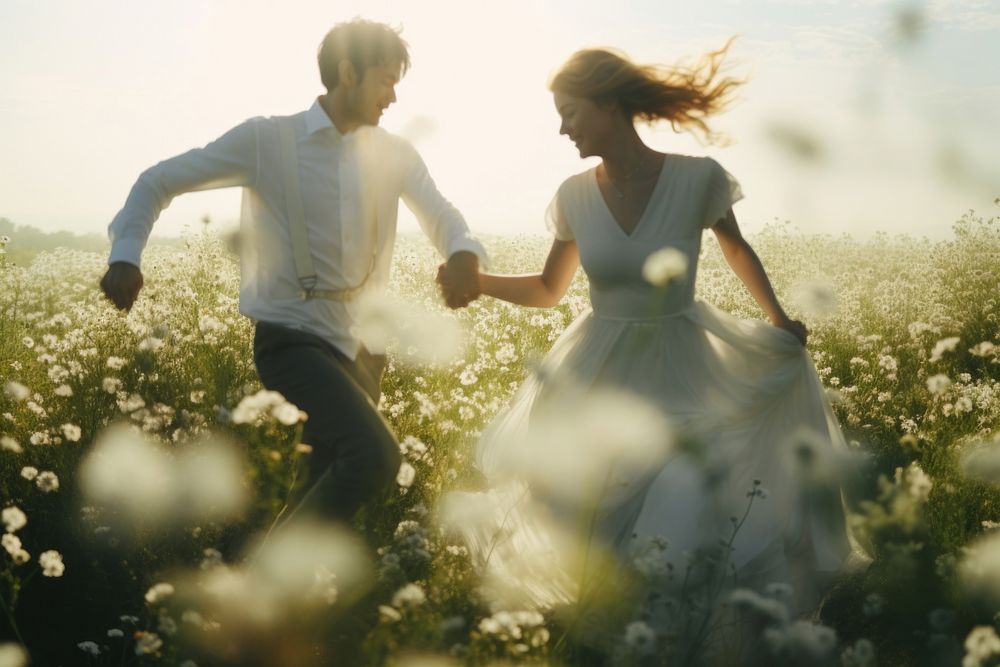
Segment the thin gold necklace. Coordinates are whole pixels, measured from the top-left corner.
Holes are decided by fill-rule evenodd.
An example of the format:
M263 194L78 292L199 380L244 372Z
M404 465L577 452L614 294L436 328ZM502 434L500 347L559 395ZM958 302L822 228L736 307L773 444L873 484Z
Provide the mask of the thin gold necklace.
M619 200L625 199L625 195L623 191L611 177L605 163L601 162L604 167L604 173L615 192ZM629 182L640 170L644 164L649 154L644 154L634 168L626 176L622 178L620 182Z

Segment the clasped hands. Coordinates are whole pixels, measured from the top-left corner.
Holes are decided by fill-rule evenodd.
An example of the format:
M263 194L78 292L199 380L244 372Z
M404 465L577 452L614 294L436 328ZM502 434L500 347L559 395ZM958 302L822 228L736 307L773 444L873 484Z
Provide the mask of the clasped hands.
M442 263L438 268L436 279L446 304L450 308L455 309L465 307L481 295L478 260L477 256L473 252L461 251L451 255L446 263Z

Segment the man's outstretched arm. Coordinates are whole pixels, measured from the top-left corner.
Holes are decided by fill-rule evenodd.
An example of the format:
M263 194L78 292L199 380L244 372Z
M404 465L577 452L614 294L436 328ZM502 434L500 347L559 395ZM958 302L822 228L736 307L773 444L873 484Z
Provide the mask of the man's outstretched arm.
M132 306L143 283L141 271L141 255L155 221L175 196L187 192L234 186L253 186L257 177L257 123L249 119L207 145L165 160L144 171L133 186L124 206L109 225L108 232L112 245L108 261L109 269L100 282L101 289L117 307L127 309Z
M424 232L448 263L450 286L444 293L446 304L452 308L463 307L480 296L479 269L487 267L488 259L484 246L471 233L465 220L460 213L438 190L423 160L412 146L406 144L401 148L409 154L402 195L404 201L416 216Z

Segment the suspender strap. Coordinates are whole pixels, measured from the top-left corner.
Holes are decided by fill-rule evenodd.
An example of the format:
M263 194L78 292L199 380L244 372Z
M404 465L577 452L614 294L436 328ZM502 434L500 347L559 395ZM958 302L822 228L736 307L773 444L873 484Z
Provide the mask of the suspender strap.
M315 289L317 278L310 253L306 230L298 176L298 158L293 118L287 118L278 124L284 188L287 215L294 262L299 282L305 294L305 298L309 298L311 292Z
M311 257L303 209L298 174L298 158L294 120L291 116L278 121L279 139L287 219L297 277L302 289L296 296L304 300L315 298L343 301L352 299L360 293L375 267L376 242L368 272L360 284L351 288L333 290L327 289L316 289L317 275Z

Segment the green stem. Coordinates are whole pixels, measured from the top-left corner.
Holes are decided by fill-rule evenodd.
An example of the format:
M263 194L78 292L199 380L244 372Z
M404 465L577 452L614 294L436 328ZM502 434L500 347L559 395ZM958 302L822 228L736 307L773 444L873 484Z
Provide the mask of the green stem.
M26 643L18 627L14 614L14 610L13 608L15 603L14 600L9 608L2 594L0 594L0 606L2 606L6 615L15 634L22 647L27 651ZM16 592L12 599L16 600Z
M587 523L586 538L583 542L584 558L580 574L579 590L580 594L577 604L577 611L571 623L565 628L555 646L555 650L559 650L566 640L569 634L578 623L585 605L585 596L586 576L590 555L594 529L597 516L597 510L604 495L603 490L606 489L611 475L611 469L609 468L602 486L602 493L595 496L593 502L585 506L584 519ZM596 594L596 587L592 593Z
M736 525L725 547L725 555L721 566L722 574L715 583L710 582L709 594L706 600L706 610L702 622L695 635L696 640L692 645L691 652L687 657L685 663L689 660L693 660L697 655L697 650L703 638L702 634L706 631L706 627L712 615L711 610L711 603L721 591L725 575L725 569L728 564L732 545L735 538L748 516L757 495L757 490L755 486L743 516Z

